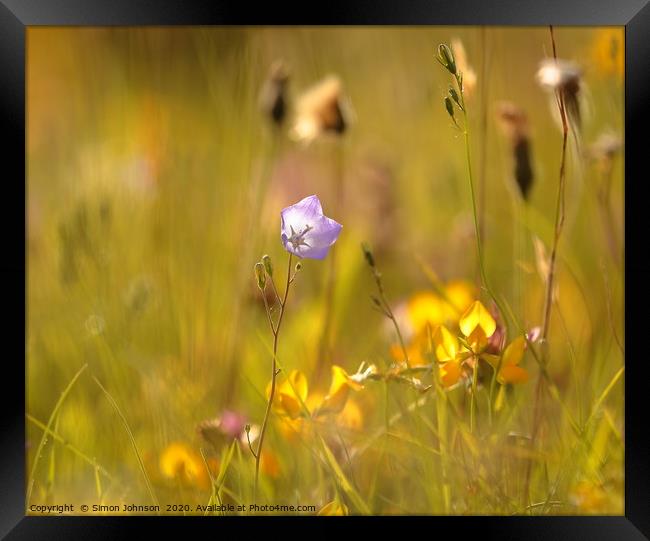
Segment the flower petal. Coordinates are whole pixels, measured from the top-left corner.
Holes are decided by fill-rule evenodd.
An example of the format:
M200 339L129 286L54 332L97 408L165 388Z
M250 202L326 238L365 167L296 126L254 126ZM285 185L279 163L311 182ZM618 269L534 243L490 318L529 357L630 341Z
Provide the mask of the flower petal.
M305 235L305 242L310 246L302 246L298 248L298 256L315 259L323 259L327 254L330 248L336 241L342 229L342 225L326 216L322 216L318 221L312 230Z
M518 336L508 345L504 351L503 355L502 366L513 366L519 364L523 356L526 346L526 341L524 336Z
M351 380L346 371L341 367L337 365L332 365L332 380L329 391L320 408L321 411L336 412L340 412L345 405L351 388L357 391L363 388L363 385Z
M468 338L478 327L482 330L486 338L488 338L496 331L496 323L493 317L481 302L477 300L471 304L461 317L459 323L460 331Z
M301 415L302 408L302 404L306 401L308 393L308 386L307 379L304 373L298 370L292 370L289 375L277 388L277 402L275 408L279 409L294 419ZM267 396L270 396L270 383L267 387Z
M442 385L446 388L453 386L457 383L461 375L461 368L459 363L455 361L450 361L440 366L440 370L439 374Z
M439 325L435 330L432 337L434 343L436 358L442 363L454 360L459 350L459 346L457 338L443 325Z
M509 365L507 366L503 366L497 378L500 383L505 384L513 384L526 383L529 378L528 372L524 369L516 365Z

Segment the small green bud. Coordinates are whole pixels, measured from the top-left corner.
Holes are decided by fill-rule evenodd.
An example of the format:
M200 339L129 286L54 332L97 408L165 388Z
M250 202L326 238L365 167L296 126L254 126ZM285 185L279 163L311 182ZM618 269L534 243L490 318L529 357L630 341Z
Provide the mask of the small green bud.
M302 263L301 262L297 262L295 266L295 271L296 273L300 271L301 271L302 267Z
M261 260L263 264L267 274L271 277L273 276L273 268L270 256L268 255L264 255Z
M262 262L257 262L254 267L257 284L260 290L264 291L266 284L266 275L264 266Z
M449 94L454 102L458 105L458 106L462 111L462 106L460 102L460 98L456 90L452 87L450 87L449 90Z
M244 428L246 433L248 434L250 432L251 428L250 424L246 424Z
M453 105L451 100L447 95L444 100L445 106L448 113L451 118L454 119L454 112Z
M457 71L454 56L452 50L445 44L440 44L438 48L438 59L442 64L452 75L456 75Z
M361 245L362 250L364 254L364 256L369 266L373 268L375 267L375 262L373 254L368 244L364 242Z

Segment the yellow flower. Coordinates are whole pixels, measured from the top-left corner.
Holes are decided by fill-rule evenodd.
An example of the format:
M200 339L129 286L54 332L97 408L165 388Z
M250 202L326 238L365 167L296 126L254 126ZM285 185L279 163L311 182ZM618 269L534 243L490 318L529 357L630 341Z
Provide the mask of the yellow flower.
M441 364L455 359L459 350L459 344L458 339L443 325L439 325L433 333L433 339L436 357Z
M597 31L592 47L592 57L595 65L599 73L606 76L611 75L622 77L624 73L625 60L624 41L624 36L622 28L604 28Z
M341 367L337 365L332 365L332 380L328 394L325 397L319 409L322 412L332 412L337 413L341 411L345 405L349 394L350 389L361 390L364 386L351 379L345 370Z
M501 363L497 379L502 384L514 384L525 383L528 381L529 375L527 371L518 365L523 357L526 346L526 341L524 336L520 336L516 338L505 348L501 357ZM496 369L499 365L499 357L496 355L484 354L482 357Z
M349 516L349 511L346 505L336 500L330 502L321 508L317 514L319 516Z
M447 388L456 384L460 378L462 371L461 364L471 354L466 351L461 351L458 339L443 325L439 325L435 330L432 336L435 354L438 361L441 364L439 373L442 385Z
M175 480L186 486L196 486L202 489L208 489L210 485L209 476L201 456L187 445L180 442L174 442L167 446L160 457L160 469L164 477L170 480ZM218 470L218 464L214 460L211 466Z
M477 300L472 303L462 315L459 322L459 326L462 333L466 338L470 346L475 353L482 351L487 345L487 339L496 331L496 322L489 312L481 302Z
M286 414L293 419L299 417L302 410L302 404L306 401L308 393L308 386L307 379L304 373L298 370L292 370L287 377L281 384L277 385L276 392L276 398L274 401L274 408ZM271 384L270 382L267 387L267 397L270 396Z
M434 326L445 322L445 312L444 301L433 292L426 291L417 294L410 298L407 305L407 314L415 335L420 333L426 328L427 324Z
M526 346L525 336L519 336L508 345L504 351L500 371L497 378L501 384L509 383L511 384L524 383L528 381L528 372L524 369L518 366L519 363L523 357Z
M458 361L454 360L445 363L441 365L439 374L442 385L447 388L451 387L457 383L462 373L461 365Z

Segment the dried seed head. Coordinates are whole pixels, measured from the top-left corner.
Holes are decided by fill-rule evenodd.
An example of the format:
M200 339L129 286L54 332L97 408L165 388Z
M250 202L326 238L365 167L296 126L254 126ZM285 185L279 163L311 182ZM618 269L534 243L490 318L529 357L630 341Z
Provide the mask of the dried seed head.
M575 131L579 131L581 124L581 111L579 99L582 83L582 71L578 65L572 62L564 60L545 59L540 65L537 75L537 79L540 85L546 90L555 92L561 96L563 101L566 114L569 122Z
M276 60L270 67L269 74L262 87L259 98L259 104L262 112L270 118L272 122L279 126L282 124L286 116L287 105L286 100L286 89L289 78L289 73L287 68L282 60Z
M507 102L502 102L497 105L497 117L500 126L504 134L509 140L511 144L514 167L514 178L522 196L526 201L532 187L534 178L531 163L531 146L528 134L528 124L527 117L524 111L514 104Z
M531 163L531 147L528 137L521 137L516 143L513 148L513 153L515 166L515 170L514 174L517 185L524 200L528 200L529 192L532 187L534 178Z
M496 117L499 125L504 135L510 139L513 143L520 138L528 136L528 123L527 116L523 110L512 102L498 102L496 108Z
M335 76L329 76L303 94L296 105L296 120L290 134L294 139L308 143L324 133L332 133L338 135L342 135L348 127L351 115L351 111L348 100L343 96L342 84L339 78Z

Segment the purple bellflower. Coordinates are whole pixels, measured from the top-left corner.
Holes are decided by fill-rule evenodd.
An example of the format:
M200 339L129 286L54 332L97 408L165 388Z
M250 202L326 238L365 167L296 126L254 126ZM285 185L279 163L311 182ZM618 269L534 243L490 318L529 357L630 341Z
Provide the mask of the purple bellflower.
M341 224L323 215L322 207L319 198L315 195L311 195L292 205L282 210L281 215L281 238L284 246L287 251L301 258L324 259L332 245L336 242L342 228Z

